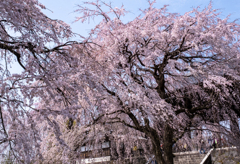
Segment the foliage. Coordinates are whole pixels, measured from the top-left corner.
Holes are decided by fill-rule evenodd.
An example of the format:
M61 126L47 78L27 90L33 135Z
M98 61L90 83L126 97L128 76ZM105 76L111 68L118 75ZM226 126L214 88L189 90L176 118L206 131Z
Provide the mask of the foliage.
M10 150L16 160L19 162L23 161L28 163L42 157L40 148L41 142L41 138L40 129L43 128L41 122L48 119L52 109L45 105L45 110L40 110L37 106L36 102L42 98L47 102L47 98L46 94L50 94L55 102L59 101L58 95L65 96L61 88L59 81L66 74L72 70L67 67L74 67L73 58L68 57L67 53L73 42L62 42L67 40L73 35L68 25L61 21L57 20L52 20L43 14L41 10L46 8L36 0L26 0L22 1L14 0L0 1L0 55L1 61L0 70L1 74L0 109L0 142L1 146L0 151L1 153L8 149ZM12 65L18 63L22 69L21 73L13 74L9 71ZM60 67L62 65L68 66L66 67Z
M111 154L118 159L131 155L133 146L141 147L145 150L144 157L149 158L154 154L158 163L173 164L172 146L176 143L187 143L190 147L194 146L190 135L192 131L207 132L216 135L226 135L229 142L235 145L239 145L239 128L236 122L240 115L239 108L239 24L220 18L217 10L212 9L211 3L203 10L196 8L182 15L167 12L167 5L162 8L154 8L154 2L149 1L149 7L143 10L141 15L137 16L134 20L124 23L123 19L126 12L123 6L119 9L101 1L87 2L79 6L80 16L76 19L83 22L88 21L97 16L102 16L103 20L97 25L81 43L70 41L72 34L69 26L58 20L52 20L40 11L45 7L36 0L25 0L20 3L16 0L0 1L0 50L2 63L1 67L0 118L1 125L0 134L0 152L10 149L16 161L28 163L39 161L49 163L57 162L68 163L80 158L79 148L85 144L95 145L103 141L105 137L111 137L116 143L115 147L116 151ZM8 67L15 62L19 63L23 70L18 74L11 74ZM218 123L222 120L231 120L232 124L231 131ZM122 153L122 143L124 143L126 154ZM196 141L201 140L202 135L198 135ZM163 144L163 152L159 145ZM105 11L106 7L110 10Z
M213 133L221 133L225 135L231 134L218 124L220 120L237 120L239 108L235 110L229 106L239 101L239 93L234 86L239 83L239 72L230 65L235 60L239 61L239 25L234 22L228 22L228 18L222 19L218 17L219 13L213 9L211 4L206 8L201 11L197 8L182 15L167 12L167 5L159 9L154 7L155 1L149 3L149 8L142 10L142 14L130 22L124 23L121 18L125 15L124 9L113 8L109 5L102 2L96 1L96 3L86 2L97 9L92 11L92 8L80 7L79 11L84 15L78 18L83 22L92 17L102 15L103 19L91 32L87 41L95 44L89 44L88 50L92 57L99 62L106 74L98 74L100 80L96 84L102 85L103 92L102 101L98 101L97 107L101 112L95 119L94 124L106 123L111 124L122 124L131 129L128 135L134 135L135 131L145 134L152 143L151 145L154 153L157 159L158 163L172 163L172 145L182 139L191 146L191 140L189 133L193 130L200 130L204 127ZM164 158L160 149L160 143L164 143ZM109 11L103 12L102 5L109 7ZM239 137L239 131L233 134ZM128 140L129 145L133 143L132 140ZM231 142L238 143L235 141L233 136Z

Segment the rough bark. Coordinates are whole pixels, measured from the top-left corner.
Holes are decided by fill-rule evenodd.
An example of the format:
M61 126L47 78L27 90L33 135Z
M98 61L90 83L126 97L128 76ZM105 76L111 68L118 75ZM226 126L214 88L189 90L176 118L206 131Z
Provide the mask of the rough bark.
M164 147L163 145L164 150L164 154L165 164L173 164L173 153L172 149L173 141L173 131L169 124L166 124L164 128L165 129L164 132Z
M154 156L155 154L155 158L158 164L165 164L165 161L164 161L160 147L160 145L157 145L155 141L152 141Z
M150 136L152 143L153 148L153 152L155 156L155 158L158 164L165 164L164 157L163 159L163 154L161 150L159 136L158 136L156 131L154 130L151 131L151 132L146 135L149 135Z

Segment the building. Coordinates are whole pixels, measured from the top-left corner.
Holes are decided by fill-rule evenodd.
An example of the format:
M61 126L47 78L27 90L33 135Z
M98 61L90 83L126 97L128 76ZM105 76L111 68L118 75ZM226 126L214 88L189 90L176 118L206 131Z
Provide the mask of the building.
M103 141L98 143L99 144L91 144L91 140L88 140L80 149L80 158L78 162L77 160L77 164L86 164L90 163L105 164L144 164L147 162L146 161L143 155L144 151L141 147L134 146L131 148L131 152L130 155L125 152L125 147L124 142L121 142L119 146L118 147L119 150L117 152L116 140L121 138L122 136L120 135L116 137L110 136L112 137L107 137L105 136ZM138 139L142 140L146 140L146 139L142 137L138 137Z

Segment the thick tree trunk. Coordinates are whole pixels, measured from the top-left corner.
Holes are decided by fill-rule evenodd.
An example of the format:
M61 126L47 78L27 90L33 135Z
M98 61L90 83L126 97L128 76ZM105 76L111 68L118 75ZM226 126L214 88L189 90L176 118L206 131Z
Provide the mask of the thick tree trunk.
M161 150L161 145L158 134L157 133L154 129L152 129L146 133L151 139L153 147L153 152L155 156L155 158L158 164L173 164L173 153L172 149L173 141L173 131L171 127L167 124L166 124L164 128L163 145L164 151Z
M164 154L165 164L173 164L173 153L172 149L173 141L173 131L171 127L167 124L166 124L164 128L164 139L163 137L164 144L163 146L164 150Z
M155 129L150 128L148 125L147 127L145 128L149 130L145 131L145 134L150 137L152 143L153 149L154 150L152 150L155 156L155 160L156 160L158 164L165 164L164 158L163 157L163 153L161 149L159 136Z
M173 164L173 153L172 149L173 141L173 131L171 127L167 124L166 124L164 128L163 144L164 152L161 149L159 137L156 131L152 129L150 133L148 133L151 139L153 147L153 152L155 156L155 158L158 164Z
M165 99L166 98L165 87L165 83L164 74L162 74L156 77L155 78L158 84L157 88L156 88L159 95L162 99Z
M154 141L152 141L154 156L155 154L155 158L158 164L165 164L164 157L163 159L162 152L160 147L160 143L158 139L159 138L154 138Z

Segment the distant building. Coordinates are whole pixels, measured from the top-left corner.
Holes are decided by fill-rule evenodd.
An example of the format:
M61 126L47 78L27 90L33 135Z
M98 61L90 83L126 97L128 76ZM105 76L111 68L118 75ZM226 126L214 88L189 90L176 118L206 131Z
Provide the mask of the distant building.
M105 164L143 164L147 163L143 155L143 149L139 147L135 146L130 150L132 150L130 156L125 151L125 147L123 142L120 144L118 148L120 149L120 154L117 154L117 150L116 143L113 138L114 137L106 137L103 143L95 144L92 145L88 143L92 141L89 141L80 148L80 160L75 163L80 164L86 164L90 163ZM143 139L145 138L141 138L139 139ZM117 136L120 137L122 136Z

